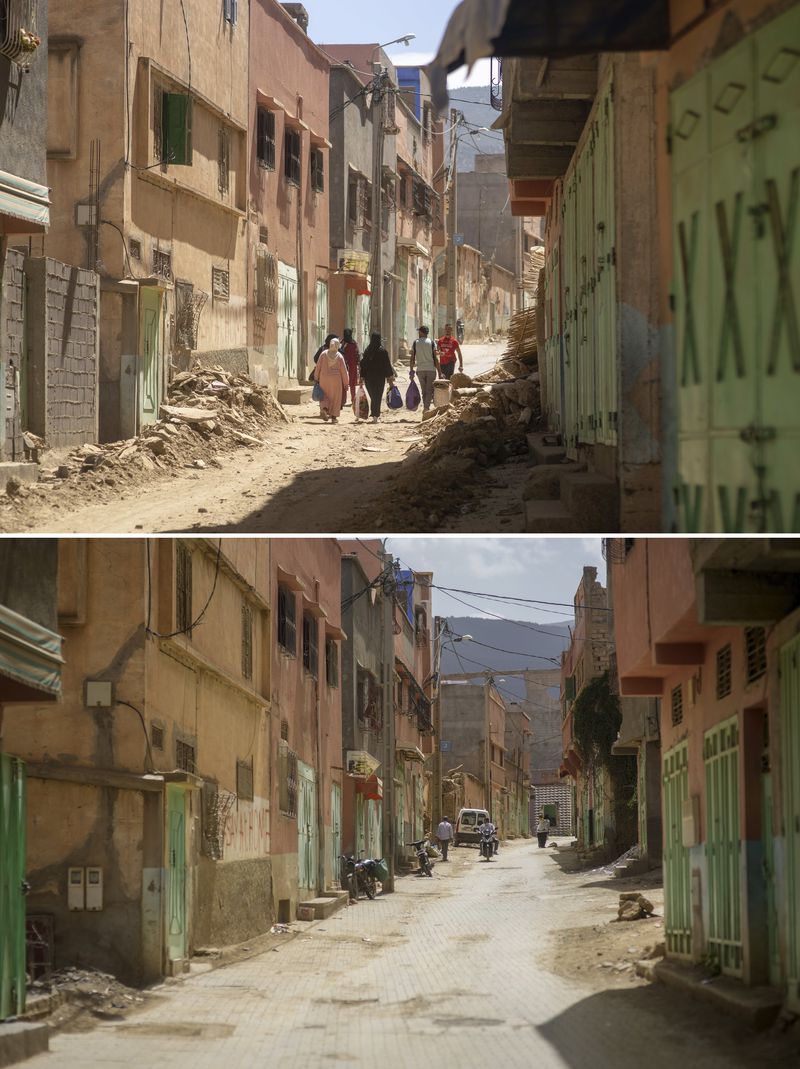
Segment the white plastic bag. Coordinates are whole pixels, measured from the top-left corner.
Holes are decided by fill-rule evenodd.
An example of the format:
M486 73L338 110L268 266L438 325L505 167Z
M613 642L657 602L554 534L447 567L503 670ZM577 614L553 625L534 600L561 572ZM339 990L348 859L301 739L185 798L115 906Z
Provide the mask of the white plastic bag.
M354 401L354 412L357 419L369 419L370 405L369 397L363 385L359 385L357 389Z

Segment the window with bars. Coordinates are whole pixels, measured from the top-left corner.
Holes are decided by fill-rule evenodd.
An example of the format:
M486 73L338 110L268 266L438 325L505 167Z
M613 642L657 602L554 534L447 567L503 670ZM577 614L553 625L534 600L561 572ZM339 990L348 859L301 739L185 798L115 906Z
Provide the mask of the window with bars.
M219 192L224 194L229 191L230 179L231 144L230 132L225 126L220 126L218 133L218 186Z
M747 627L745 631L746 661L746 676L747 682L752 682L765 674L767 667L766 640L766 633L764 627Z
M164 251L154 247L152 256L153 274L168 280L172 279L171 253L168 251Z
M676 726L683 722L683 697L682 686L679 685L671 691L671 713L672 725Z
M157 160L163 164L191 165L193 152L192 141L192 98L188 93L170 92L160 89L154 93L154 105L158 112L154 126L154 141Z
M275 170L276 151L275 114L266 107L259 106L257 110L257 142L256 151L259 164L266 169Z
M176 548L176 602L175 631L185 633L191 638L192 610L192 558L190 549L183 543L179 542Z
M412 209L414 214L424 218L431 219L432 210L432 193L429 187L419 179L414 179L412 186Z
M311 613L303 613L303 667L316 679L318 675L318 642L317 638L318 624L317 620Z
M294 592L279 584L278 591L278 642L281 647L293 656L296 656L296 615L295 596Z
M253 676L253 616L252 609L249 603L245 601L242 603L241 622L242 632L241 641L241 664L242 676L249 681Z
M289 736L289 725L288 720L284 718L281 720L280 731L280 737L283 742L288 742Z
M229 300L230 290L230 282L229 271L226 269L215 267L212 270L212 295L215 300L226 302Z
M297 814L298 772L298 759L297 754L290 750L283 740L280 745L280 755L279 808L284 815L295 818Z
M398 178L399 200L402 208L409 209L412 207L412 180L410 176L404 174Z
M239 799L252 801L254 798L254 788L253 761L251 757L248 761L236 760L236 792Z
M326 679L327 685L331 687L338 687L339 683L339 667L338 646L336 640L330 638L326 638L325 647Z
M321 148L312 148L310 155L311 181L311 187L314 192L320 193L324 192L324 156Z
M152 723L150 736L151 742L152 749L164 750L164 732L163 727L153 724Z
M301 135L299 131L287 128L284 135L284 176L289 183L298 187L301 185Z
M716 696L718 700L730 695L731 691L732 650L730 642L717 651L716 658Z
M256 250L256 306L267 313L274 314L277 310L277 258L261 245Z
M176 768L194 774L196 770L196 757L195 746L187 741L178 739L176 742Z

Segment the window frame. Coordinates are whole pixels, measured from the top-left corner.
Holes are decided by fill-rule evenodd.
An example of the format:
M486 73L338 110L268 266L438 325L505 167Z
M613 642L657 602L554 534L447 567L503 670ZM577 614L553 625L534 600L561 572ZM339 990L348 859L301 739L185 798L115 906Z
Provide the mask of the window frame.
M339 688L339 650L337 640L326 635L325 642L325 661L326 683L328 687L335 688Z
M293 657L297 657L297 617L295 592L282 584L278 584L277 629L277 637L278 645L288 654ZM287 643L291 640L291 646Z
M308 611L304 611L302 623L302 657L304 670L316 680L319 675L319 641L318 637L319 623L316 617Z
M321 194L325 192L325 184L324 155L321 147L312 145L309 153L310 159L310 178L311 188L313 192Z
M276 160L277 152L275 111L263 105L258 105L257 110L256 137L256 155L259 165L266 170L274 171L276 167ZM267 128L271 125L271 130Z
M284 177L287 183L300 189L302 182L302 132L290 126L286 126L284 132Z
M232 27L236 27L238 20L238 0L223 0L223 15L224 21Z

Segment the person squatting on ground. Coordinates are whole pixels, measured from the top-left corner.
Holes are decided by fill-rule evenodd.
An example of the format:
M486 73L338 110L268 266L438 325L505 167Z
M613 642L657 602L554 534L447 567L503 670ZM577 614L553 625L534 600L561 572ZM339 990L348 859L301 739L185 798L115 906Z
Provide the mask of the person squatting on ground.
M357 344L354 339L352 329L346 328L343 332L341 351L347 367L349 378L350 400L351 404L355 404L356 389L359 381L359 363L361 355ZM347 403L346 389L343 405Z
M456 360L458 358L459 370L463 374L463 355L458 341L453 335L452 325L448 323L444 329L444 334L438 339L437 344L442 376L447 379L451 378L455 370Z
M410 360L410 371L416 370L422 395L423 411L427 413L433 402L434 386L437 376L441 374L441 368L434 341L429 338L429 328L423 325L418 328L418 338L413 342Z
M340 340L334 336L330 341L329 347L320 354L314 372L314 379L319 383L324 395L320 403L320 414L325 421L337 422L342 406L342 400L349 382L346 364L339 350Z
M436 835L439 841L442 852L442 858L443 862L447 862L449 845L453 837L453 829L448 817L444 816L438 826Z
M543 810L537 825L536 832L539 848L545 848L550 828L550 823Z
M360 366L361 378L370 397L370 411L373 422L377 422L380 416L382 398L387 382L391 385L394 383L395 375L388 352L383 346L380 333L372 332L370 341L361 359Z

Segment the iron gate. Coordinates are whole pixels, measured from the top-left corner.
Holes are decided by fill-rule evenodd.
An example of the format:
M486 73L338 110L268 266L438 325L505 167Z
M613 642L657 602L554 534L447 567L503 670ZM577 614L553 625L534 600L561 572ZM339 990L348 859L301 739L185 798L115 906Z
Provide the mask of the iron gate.
M24 763L17 758L6 754L0 754L0 876L0 1020L22 1013L25 1007L26 983L25 915L26 811L26 776Z
M688 747L685 741L665 754L663 764L664 858L665 941L668 952L674 955L689 956L691 952L691 896L689 850L683 844L682 826L683 804L689 798L688 775Z
M739 727L735 716L706 732L704 739L704 753L706 788L706 852L708 871L709 909L708 952L718 961L722 972L741 976L742 967L739 790L738 758L739 754Z

